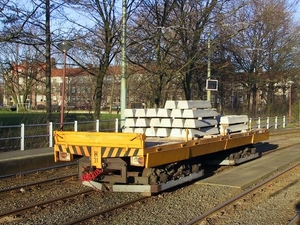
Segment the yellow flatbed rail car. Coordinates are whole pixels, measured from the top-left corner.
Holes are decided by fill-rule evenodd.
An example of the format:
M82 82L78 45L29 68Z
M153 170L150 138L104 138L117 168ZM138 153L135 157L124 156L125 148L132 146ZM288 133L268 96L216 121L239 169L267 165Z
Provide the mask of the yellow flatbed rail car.
M238 163L232 163L231 159L227 156L228 165L232 165L244 162L259 157L253 144L269 139L269 132L265 129L258 129L256 130L241 132L225 135L213 135L190 140L167 138L146 138L145 134L131 133L84 132L62 131L55 131L54 134L55 143L54 148L54 161L67 161L72 160L74 154L82 156L78 162L78 172L81 177L83 184L100 190L104 184L112 184L113 191L140 192L149 194L156 193L203 176L202 161L206 156L210 156L214 153L218 154L223 153L234 155L234 161L238 158L235 154L239 154L240 158Z
M79 155L91 157L91 165L97 168L102 168L102 158L108 158L129 157L138 156L145 157L144 163L145 168L149 168L188 159L199 156L226 150L238 147L256 143L261 141L268 140L269 136L268 130L262 129L244 132L221 136L218 135L200 139L184 141L180 140L171 140L168 142L161 144L161 142L157 141L158 145L150 147L146 147L146 138L145 134L127 133L86 132L60 131L54 131L54 137L55 141L54 150L55 162L60 161L59 152L66 153L72 155Z

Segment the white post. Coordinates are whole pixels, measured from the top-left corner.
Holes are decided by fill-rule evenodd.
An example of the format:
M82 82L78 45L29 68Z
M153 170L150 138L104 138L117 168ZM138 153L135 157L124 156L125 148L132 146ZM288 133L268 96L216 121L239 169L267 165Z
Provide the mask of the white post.
M118 118L116 118L115 123L115 132L118 132L118 125L119 123Z
M97 119L96 122L96 132L99 132L99 119Z
M25 126L22 122L21 127L21 138L20 145L20 149L22 152L25 148Z
M276 115L275 120L275 129L279 128L278 127L278 117Z
M262 128L261 127L261 119L262 118L258 117L258 129Z
M267 117L267 129L269 129L270 125L270 119L271 118Z
M74 121L74 131L77 132L78 130L78 122L76 121Z
M287 127L286 126L286 119L284 115L283 117L283 128Z
M49 147L53 147L53 123L51 122L49 122Z
M249 118L249 123L248 127L251 131L253 127L252 124L252 118Z

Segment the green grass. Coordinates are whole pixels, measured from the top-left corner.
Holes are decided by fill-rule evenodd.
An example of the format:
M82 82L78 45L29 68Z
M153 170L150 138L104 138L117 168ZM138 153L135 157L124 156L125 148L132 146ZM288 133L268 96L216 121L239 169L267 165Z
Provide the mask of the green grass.
M16 113L18 112L4 111L0 111L0 126L2 126L19 125L23 123L28 125L29 124L46 124L47 122L46 117L46 113L44 112L22 112ZM64 122L74 122L76 119L78 122L89 121L93 121L93 114L91 113L82 113L70 112L66 112L64 116ZM103 114L105 113L101 114L100 120L113 120L117 118L121 118L119 114ZM51 122L55 123L59 123L60 121L60 113L52 113L52 118Z

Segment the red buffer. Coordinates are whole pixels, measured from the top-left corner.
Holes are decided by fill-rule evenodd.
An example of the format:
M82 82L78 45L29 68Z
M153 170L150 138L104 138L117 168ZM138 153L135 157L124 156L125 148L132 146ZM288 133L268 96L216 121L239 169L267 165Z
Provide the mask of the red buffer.
M83 174L81 177L82 181L91 181L95 179L95 178L103 173L103 171L99 169L96 169L95 171Z

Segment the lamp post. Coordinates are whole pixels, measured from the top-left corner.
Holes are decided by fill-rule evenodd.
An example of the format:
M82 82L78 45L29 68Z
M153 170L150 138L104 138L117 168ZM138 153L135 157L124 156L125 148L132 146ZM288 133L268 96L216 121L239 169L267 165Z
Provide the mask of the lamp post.
M64 41L58 44L58 48L64 53L63 72L62 82L61 101L60 119L60 130L63 130L64 112L64 108L65 94L65 85L66 67L66 54L69 49L72 48L72 45L66 41Z
M292 120L292 85L294 82L290 80L289 82L288 80L289 88L289 124L291 124Z

